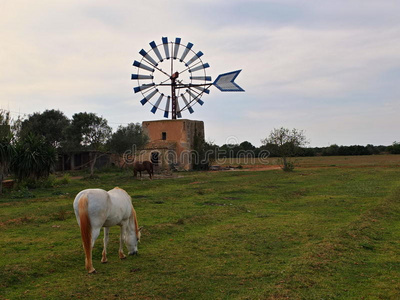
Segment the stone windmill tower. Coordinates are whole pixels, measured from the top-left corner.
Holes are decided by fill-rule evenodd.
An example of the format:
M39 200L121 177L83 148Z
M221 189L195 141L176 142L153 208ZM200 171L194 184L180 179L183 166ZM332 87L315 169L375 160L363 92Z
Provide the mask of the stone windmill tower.
M194 163L192 153L197 150L195 146L205 140L204 122L186 119L182 119L182 114L188 112L192 114L196 104L203 105L202 95L211 93L209 87L214 86L221 91L245 91L234 82L241 70L219 75L213 83L211 77L206 75L206 71L209 67L209 63L203 63L201 58L204 54L200 51L194 52L192 43L182 44L180 38L175 38L175 42L169 41L167 37L163 37L160 45L153 41L149 44L151 49L147 51L143 49L139 52L142 57L140 61L134 61L133 65L136 69L136 73L131 75L131 79L138 81L138 86L134 87L134 93L141 93L143 97L140 101L142 105L149 103L153 114L161 111L166 119L154 121L144 121L142 125L149 138L149 143L140 155L139 160L151 160L156 167L163 168L174 168L188 170L192 169Z

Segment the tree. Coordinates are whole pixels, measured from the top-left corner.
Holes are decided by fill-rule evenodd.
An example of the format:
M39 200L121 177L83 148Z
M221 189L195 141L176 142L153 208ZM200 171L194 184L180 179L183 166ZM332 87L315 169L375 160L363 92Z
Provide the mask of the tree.
M69 151L76 150L81 150L85 149L90 151L91 160L90 163L90 176L93 176L94 172L94 167L100 152L105 150L105 145L111 135L111 128L107 125L107 120L92 113L81 112L73 115L71 125L67 129L67 141L68 147L66 147Z
M240 150L249 151L253 151L257 148L250 143L251 142L245 141L241 143L240 142L239 148L240 146Z
M3 179L7 176L10 166L10 165L15 153L15 149L12 143L11 122L10 113L0 109L0 195L2 192L2 183Z
M192 149L191 155L192 165L194 170L207 170L209 169L210 159L209 146L210 146L204 139L204 135L200 133L197 132L196 128L195 128Z
M140 123L131 123L126 126L119 126L116 132L112 134L111 138L109 141L109 146L112 151L121 155L125 153L126 151L131 150L138 150L143 148L147 144L149 139L147 135L144 131Z
M54 110L47 110L42 113L36 113L29 115L28 119L24 120L21 125L21 131L20 135L23 138L32 133L39 136L43 136L48 143L57 148L59 148L66 139L65 130L69 125L70 121L61 111L52 109Z
M392 154L400 154L400 143L395 141L392 145L387 147L388 151Z
M324 148L323 152L322 153L323 156L335 156L339 155L339 148L340 148L337 144L333 144L328 147Z
M270 144L274 146L280 159L281 168L285 171L292 171L294 168L294 163L291 158L297 155L301 147L305 146L308 142L302 130L293 129L291 130L282 127L271 131L269 137L268 137L260 141L265 145Z

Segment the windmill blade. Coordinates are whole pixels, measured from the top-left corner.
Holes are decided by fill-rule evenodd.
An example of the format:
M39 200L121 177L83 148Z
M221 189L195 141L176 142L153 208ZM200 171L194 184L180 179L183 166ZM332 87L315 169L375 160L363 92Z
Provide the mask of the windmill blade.
M208 63L206 63L201 65L196 67L195 67L191 69L189 69L190 74L191 73L199 70L205 69L209 67L210 67Z
M144 104L147 103L158 91L158 89L153 90L150 94L147 95L140 101L142 105L146 105Z
M139 80L146 79L151 79L155 78L151 75L146 75L132 74L131 76L131 80L135 80L135 79Z
M186 64L185 62L185 66L187 67L202 56L204 54L200 51L194 55Z
M162 40L163 44L166 57L167 61L170 57L168 43L168 38L166 37L162 37Z
M200 95L197 95L193 93L190 89L185 90L188 92L193 99L192 101L196 101L201 105L205 104L203 103L205 102L200 99Z
M168 118L170 103L170 98L172 97L168 96L167 99L166 105L165 108L164 117L167 118Z
M154 115L155 113L156 112L161 101L164 96L164 94L161 94L155 104L151 110L151 111Z
M163 59L157 47L157 46L153 40L151 43L149 43L152 48L154 52L158 58L160 62L163 62Z
M191 115L193 113L194 111L190 105L189 105L188 101L184 95L185 94L181 94L181 96L185 104L185 107L187 107Z
M197 80L207 81L211 81L211 79L212 81L211 76L191 76L190 79Z
M200 86L190 85L189 86L190 88L194 88L202 92L203 93L209 94L210 92L210 90L206 88Z
M152 64L152 65L157 66L158 64L143 48L139 53Z
M182 39L177 37L175 40L175 44L174 49L173 58L174 60L177 59L177 56L181 40Z
M134 92L137 93L137 92L145 90L154 86L156 84L152 83L150 84L144 84L140 86L134 88Z
M193 46L193 44L189 42L188 43L180 59L180 62L182 62L186 57L189 51Z
M146 65L135 60L133 64L133 66L146 70L152 72L154 72L155 69L152 68L147 66L148 65Z
M178 118L182 118L182 117L179 105L178 99L176 99L176 114Z

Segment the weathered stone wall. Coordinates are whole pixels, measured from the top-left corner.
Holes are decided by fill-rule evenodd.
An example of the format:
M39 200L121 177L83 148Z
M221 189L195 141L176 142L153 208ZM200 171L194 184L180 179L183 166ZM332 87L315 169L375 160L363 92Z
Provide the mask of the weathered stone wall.
M164 168L168 168L169 165L173 164L179 168L187 170L193 169L190 159L190 151L194 150L195 134L199 138L204 139L204 125L203 121L196 121L184 119L179 120L144 121L142 125L145 132L149 137L149 142L145 148L145 153L142 153L140 159L143 160L146 156L147 160L151 158L151 153L158 150L160 153L160 165Z

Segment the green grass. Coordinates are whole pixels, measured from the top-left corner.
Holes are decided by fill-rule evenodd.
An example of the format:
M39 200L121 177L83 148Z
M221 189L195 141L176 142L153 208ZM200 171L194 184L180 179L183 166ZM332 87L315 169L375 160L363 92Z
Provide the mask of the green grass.
M363 167L387 167L400 166L400 155L393 155L389 154L387 155L376 155L354 156L327 156L305 157L300 157L292 158L296 165L304 168L321 167L354 167L358 168ZM254 166L273 166L279 164L279 158L275 157L269 157L264 159L254 158L234 158L218 159L214 164L228 166L236 166L241 165L248 168Z
M120 299L400 299L400 169L395 166L376 166L372 164L367 166L298 168L293 173L285 173L279 170L187 173L177 178L154 180L133 180L129 173L101 173L98 180L71 179L69 184L56 188L30 190L34 197L11 198L12 194L5 194L0 199L0 299ZM115 227L110 231L109 263L101 265L102 236L97 240L94 252L94 266L98 272L95 276L86 273L79 231L72 208L73 197L82 189L92 187L110 189L116 186L123 188L132 196L140 226L144 226L139 256L118 260L119 228Z

